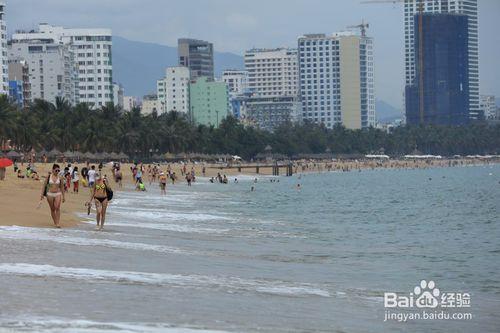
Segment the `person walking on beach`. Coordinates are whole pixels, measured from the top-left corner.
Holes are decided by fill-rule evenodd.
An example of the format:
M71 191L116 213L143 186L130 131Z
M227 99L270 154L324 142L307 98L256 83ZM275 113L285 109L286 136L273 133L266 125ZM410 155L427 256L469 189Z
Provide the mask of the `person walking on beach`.
M52 172L48 173L47 179L42 188L40 203L45 196L49 205L53 222L56 228L61 228L60 223L60 210L61 204L65 202L64 184L64 180L59 174L61 170L59 164L54 164L52 168Z
M122 187L122 180L123 176L120 167L117 167L115 173L115 183L116 181L121 189Z
M97 223L96 230L102 231L104 226L107 207L108 207L108 193L111 189L107 180L102 177L100 173L95 173L95 182L91 188L91 196L89 202L85 205L90 206L93 199L96 207L96 221Z
M79 189L79 175L78 168L76 165L73 169L71 176L71 180L73 185L73 193L78 193Z
M160 172L159 180L161 192L162 195L166 195L166 191L167 179L166 174L165 176L164 172Z
M95 183L96 175L95 165L92 165L90 170L89 170L87 174L88 180L88 185L92 192L92 189Z

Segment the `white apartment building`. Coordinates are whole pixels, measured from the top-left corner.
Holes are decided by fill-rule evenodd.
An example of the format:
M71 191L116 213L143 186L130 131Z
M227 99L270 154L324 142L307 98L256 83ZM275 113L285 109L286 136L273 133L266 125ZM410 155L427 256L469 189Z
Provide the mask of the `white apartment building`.
M456 13L468 15L469 33L469 104L469 111L471 119L477 119L480 110L479 89L479 58L478 35L478 9L477 0L423 0L424 12L435 13ZM418 8L420 0L404 0L404 7L405 41L405 61L406 65L405 69L406 85L411 85L416 75L416 70L417 60L414 53L414 38L415 34L414 17L418 12Z
M113 86L113 104L123 109L124 105L124 89L122 85L117 83L114 83Z
M112 32L108 29L70 29L54 26L47 24L39 24L39 32L27 32L15 33L11 39L19 41L24 40L40 39L41 40L51 38L55 41L71 46L75 54L75 60L78 66L78 76L79 80L78 93L78 102L83 103L87 103L96 108L113 102L112 53Z
M275 49L253 49L246 51L244 56L245 68L248 73L248 89L262 97L297 96L298 90L298 74L297 53L297 49L281 48Z
M225 70L222 74L222 81L226 83L230 94L241 94L245 92L248 88L248 72L240 70Z
M156 95L147 95L143 97L141 108L141 114L146 115L152 114L154 112L158 112L156 113L160 114L159 106L159 102Z
M302 104L302 119L306 119L316 123L321 123L330 128L339 123L350 129L357 129L375 126L375 102L374 81L373 38L356 35L351 33L328 35L322 34L308 34L298 38L299 79L300 93Z
M8 73L8 66L7 45L7 35L5 19L5 4L2 2L0 2L0 94L9 94Z
M189 93L190 71L188 67L181 66L167 67L165 77L157 82L158 109L160 113L175 111L187 114L189 111Z
M484 115L484 118L490 120L496 119L496 113L497 109L495 96L493 95L481 95L480 98L480 109Z
M124 96L123 99L123 110L127 112L129 112L133 109L139 106L138 98L134 96Z
M52 39L39 40L35 39L31 40L24 39L19 41L13 40L8 47L8 55L9 59L23 59L29 68L29 81L31 89L31 100L40 99L55 103L57 97L63 98L73 105L76 104L77 98L76 93L78 85L78 76L74 58L74 53L72 49L69 45L62 44Z

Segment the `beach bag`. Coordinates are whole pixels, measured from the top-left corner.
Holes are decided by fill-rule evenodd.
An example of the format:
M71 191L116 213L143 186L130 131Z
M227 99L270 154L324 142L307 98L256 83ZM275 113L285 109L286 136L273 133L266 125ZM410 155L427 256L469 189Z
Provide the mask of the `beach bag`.
M113 191L107 186L106 185L106 190L107 200L110 201L112 200L114 192L113 194Z

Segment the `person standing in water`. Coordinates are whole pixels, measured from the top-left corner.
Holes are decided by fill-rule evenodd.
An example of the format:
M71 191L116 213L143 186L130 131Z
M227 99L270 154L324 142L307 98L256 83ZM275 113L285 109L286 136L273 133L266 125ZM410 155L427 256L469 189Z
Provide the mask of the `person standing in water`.
M65 202L64 184L64 180L59 174L61 170L58 164L54 164L52 168L52 172L49 172L47 179L42 188L40 203L45 196L49 205L53 222L56 228L61 228L60 223L60 210L61 204Z
M107 180L102 177L100 173L96 173L95 178L95 182L91 190L91 196L89 202L86 204L90 206L93 199L95 201L96 211L96 221L97 223L96 230L103 230L104 225L105 221L106 212L108 205L108 190L111 190L107 181Z

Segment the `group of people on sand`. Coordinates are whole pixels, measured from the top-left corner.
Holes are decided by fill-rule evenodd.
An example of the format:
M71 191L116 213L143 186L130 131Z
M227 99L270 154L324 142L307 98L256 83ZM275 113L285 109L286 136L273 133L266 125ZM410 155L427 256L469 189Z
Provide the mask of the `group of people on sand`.
M45 197L47 200L53 222L56 228L61 228L60 222L61 212L61 206L66 200L65 195L70 189L70 183L73 183L73 192L77 194L79 181L78 167L71 167L71 163L62 170L59 164L54 164L51 170L48 174L41 190L40 205ZM103 230L108 203L113 198L113 192L106 177L96 170L93 164L89 169L86 167L82 168L82 175L86 184L90 189L90 195L89 200L84 204L88 209L88 214L90 214L90 210L93 202L95 204L96 212L96 221L97 223L96 230Z

